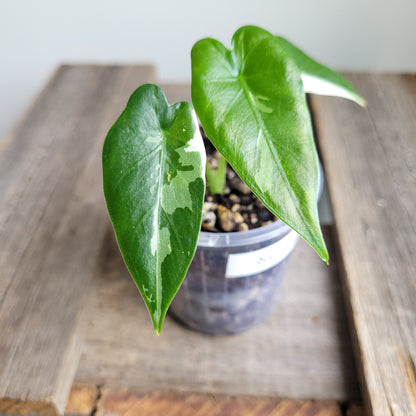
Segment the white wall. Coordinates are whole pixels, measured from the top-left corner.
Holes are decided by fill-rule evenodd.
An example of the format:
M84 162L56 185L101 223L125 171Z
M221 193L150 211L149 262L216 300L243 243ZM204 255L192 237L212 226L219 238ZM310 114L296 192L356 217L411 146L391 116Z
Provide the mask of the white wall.
M190 65L189 52L194 42L201 37L215 37L228 45L233 32L243 24L256 24L290 39L322 62L337 69L392 71L416 71L416 0L267 0L146 0L0 0L0 138L9 129L59 62L78 62L129 63L150 62L157 65L160 79L164 81L190 80Z

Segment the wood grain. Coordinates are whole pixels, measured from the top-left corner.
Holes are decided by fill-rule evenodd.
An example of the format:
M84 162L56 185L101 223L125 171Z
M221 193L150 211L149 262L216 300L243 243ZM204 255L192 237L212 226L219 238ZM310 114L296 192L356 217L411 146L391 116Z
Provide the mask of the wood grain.
M346 400L359 396L354 365L341 292L336 269L336 259L332 256L332 265L328 268L306 243L300 242L290 262L288 271L270 317L265 322L240 335L212 337L185 329L168 316L160 336L155 336L148 314L135 286L125 268L114 240L113 234L110 229L102 253L102 271L96 276L97 296L92 318L76 378L76 383L98 383L107 387L126 387L143 391L168 390L243 395ZM330 234L326 236L331 249Z
M54 414L63 412L78 363L84 330L88 321L89 287L96 270L98 256L108 221L102 194L101 175L101 148L106 132L124 106L129 95L137 85L152 80L154 70L150 67L61 66L10 137L0 155L0 274L0 412Z
M65 416L89 416L95 411L99 394L99 388L94 385L73 385L71 390L65 411Z
M343 267L345 287L360 366L362 385L368 415L416 415L416 257L416 75L383 75L359 74L349 76L352 82L369 103L366 110L342 100L319 97L314 97L312 101L316 129L328 181Z
M102 396L97 406L97 416L122 416L133 415L148 416L153 415L176 416L291 416L341 416L340 406L335 402L299 401L294 401L263 398L232 397L223 395L183 394L167 392L140 393L128 390L115 390L103 389Z

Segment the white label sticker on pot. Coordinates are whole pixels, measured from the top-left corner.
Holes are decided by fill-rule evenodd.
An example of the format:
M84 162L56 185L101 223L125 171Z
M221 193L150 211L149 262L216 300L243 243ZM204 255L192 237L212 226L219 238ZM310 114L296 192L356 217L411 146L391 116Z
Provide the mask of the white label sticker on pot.
M235 278L253 275L267 270L281 262L292 250L296 244L299 237L297 233L292 230L285 237L269 246L254 251L235 254L230 254L228 258L225 277L227 278Z

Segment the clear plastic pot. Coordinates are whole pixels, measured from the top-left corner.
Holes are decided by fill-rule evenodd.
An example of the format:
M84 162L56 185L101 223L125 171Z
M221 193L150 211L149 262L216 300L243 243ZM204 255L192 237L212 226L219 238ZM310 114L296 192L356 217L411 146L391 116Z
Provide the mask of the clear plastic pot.
M210 334L238 333L258 323L268 315L277 289L283 276L290 254L293 250L298 239L298 234L279 220L266 226L249 231L232 233L217 233L201 232L196 253L185 279L169 310L176 319L193 329Z
M201 231L198 242L197 251L182 285L171 305L169 311L178 320L190 328L209 334L229 334L241 332L262 321L269 313L278 288L283 276L290 256L299 238L298 234L280 220L269 225L248 231L231 233L211 233ZM319 199L322 193L324 181L323 169L320 164L320 180Z

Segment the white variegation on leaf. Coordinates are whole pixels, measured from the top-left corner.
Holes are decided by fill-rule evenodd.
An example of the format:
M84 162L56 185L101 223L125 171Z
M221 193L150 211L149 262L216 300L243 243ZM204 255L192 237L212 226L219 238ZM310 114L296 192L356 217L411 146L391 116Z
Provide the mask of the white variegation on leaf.
M307 55L289 41L281 37L277 37L280 45L291 57L295 62L301 72L301 76L305 92L314 94L341 97L354 101L361 105L366 105L365 101L343 77L329 68L319 63Z
M301 76L304 87L305 92L320 95L332 96L337 97L345 98L350 100L355 101L362 105L366 104L364 100L360 100L357 96L347 89L342 87L337 84L333 83L321 78L312 75L306 74L302 74Z

